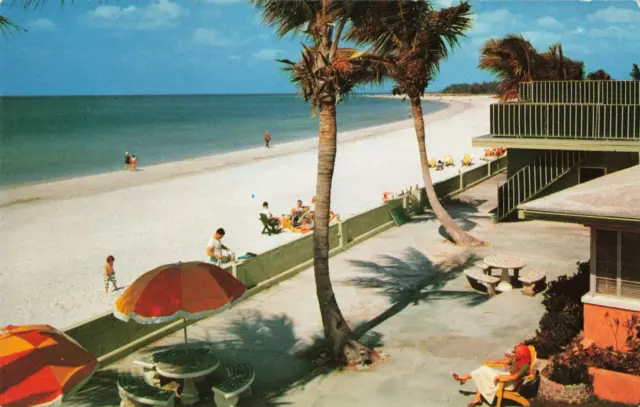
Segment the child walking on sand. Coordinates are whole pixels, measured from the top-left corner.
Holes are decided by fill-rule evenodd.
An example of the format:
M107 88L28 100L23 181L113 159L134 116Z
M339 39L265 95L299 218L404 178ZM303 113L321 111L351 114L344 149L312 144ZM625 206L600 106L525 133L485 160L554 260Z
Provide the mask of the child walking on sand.
M108 289L110 281L113 285L113 291L116 291L118 289L113 266L115 260L114 256L110 255L106 258L106 262L104 266L104 279L105 295L109 294L108 293Z
M136 171L137 169L137 159L135 155L132 155L131 157L131 161L130 166L131 164L131 169L132 171Z

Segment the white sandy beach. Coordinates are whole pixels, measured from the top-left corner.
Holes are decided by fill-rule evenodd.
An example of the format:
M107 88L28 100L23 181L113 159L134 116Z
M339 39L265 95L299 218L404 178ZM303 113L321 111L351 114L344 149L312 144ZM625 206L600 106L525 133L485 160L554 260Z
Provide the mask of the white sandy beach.
M147 167L136 173L120 172L0 190L0 287L0 326L8 324L46 323L62 328L109 310L121 291L104 296L102 270L105 257L110 254L116 257L115 268L119 285L127 285L142 273L164 263L193 260L205 260L205 246L212 233L220 226L228 232L223 242L238 254L249 251L259 253L301 235L286 232L272 237L260 234L262 226L257 218L263 201L268 201L275 216L288 212L298 198L307 203L315 193L316 139L278 145L274 136L275 148L261 148ZM332 209L345 218L381 204L383 191L396 191L422 183L412 119L401 122L338 134L340 143L334 177ZM489 106L493 99L486 96L442 97L428 98L449 103L449 108L425 116L428 154L441 159L446 153L454 156L456 167L432 174L434 182L457 174L464 153L474 154L478 163L483 150L471 148L471 139L489 132Z

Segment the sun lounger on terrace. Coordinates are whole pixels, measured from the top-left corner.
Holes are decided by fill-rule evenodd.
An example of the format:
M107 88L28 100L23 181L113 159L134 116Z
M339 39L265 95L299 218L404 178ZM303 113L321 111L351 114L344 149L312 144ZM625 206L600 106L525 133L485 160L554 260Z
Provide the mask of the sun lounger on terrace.
M530 405L529 401L519 393L524 382L534 382L537 378L536 369L534 368L537 358L537 352L533 346L528 346L531 354L531 365L529 375L524 377L518 381L513 390L505 390L505 382L498 383L496 395L496 407L501 407L504 399L512 401L526 407Z
M212 390L214 393L214 400L217 407L235 407L238 403L239 399L241 395L251 396L251 386L255 378L255 373L253 368L248 364L238 364L227 369L228 375L226 379L222 382L213 386Z
M276 234L280 233L281 229L279 228L277 223L275 222L270 221L264 213L263 213L261 214L260 215L260 219L263 225L262 234L263 234L267 233L270 237L271 235L272 234Z
M159 389L148 384L142 377L134 376L119 376L117 384L120 396L122 400L120 407L138 406L140 403L147 405L173 407L175 404L175 391Z
M445 166L452 166L456 165L454 163L453 157L450 155L445 155L444 160Z
M462 166L470 167L472 163L473 157L469 154L465 154L465 155L462 161L461 160Z
M436 166L436 162L434 158L429 156L428 163L429 168L435 168Z

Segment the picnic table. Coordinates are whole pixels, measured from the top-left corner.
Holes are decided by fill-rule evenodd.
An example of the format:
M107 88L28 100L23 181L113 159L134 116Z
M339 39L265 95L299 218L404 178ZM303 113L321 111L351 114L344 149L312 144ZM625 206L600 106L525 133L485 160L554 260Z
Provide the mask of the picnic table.
M518 278L519 269L525 268L526 264L523 260L516 256L504 255L492 255L485 258L483 261L488 267L488 273L490 274L492 269L494 268L502 270L501 277L501 281L496 288L498 291L508 291L514 289L510 281L509 270L513 270L515 278Z
M212 373L219 367L220 363L210 347L185 345L173 347L154 353L152 357L153 363L156 371L160 376L172 379L184 380L183 390L180 396L181 400L181 404L189 405L194 404L199 400L199 395L194 383L194 379L202 378Z

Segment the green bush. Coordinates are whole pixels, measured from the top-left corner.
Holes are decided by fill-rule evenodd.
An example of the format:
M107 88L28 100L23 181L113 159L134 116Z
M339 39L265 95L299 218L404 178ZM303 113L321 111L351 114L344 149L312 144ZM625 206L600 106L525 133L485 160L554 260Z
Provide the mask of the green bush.
M570 277L562 276L548 284L542 303L545 307L545 313L541 319L535 336L525 343L535 346L539 358L547 358L562 351L583 328L584 316L581 299L589 290L589 262L577 262L578 270L576 274Z
M557 383L564 385L569 385L586 384L590 386L592 385L592 379L587 365L581 356L572 354L568 355L562 354L554 357L551 367L551 372L549 379Z

